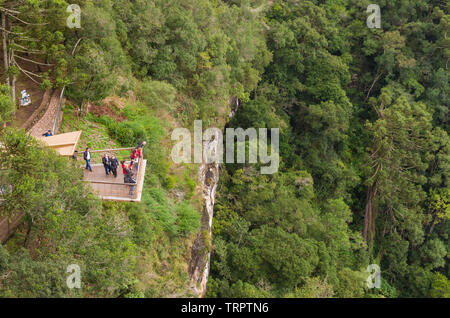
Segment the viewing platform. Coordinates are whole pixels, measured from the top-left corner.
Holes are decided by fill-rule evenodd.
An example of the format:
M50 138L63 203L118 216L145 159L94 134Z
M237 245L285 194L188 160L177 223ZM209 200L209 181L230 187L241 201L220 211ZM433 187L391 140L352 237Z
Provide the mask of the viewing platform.
M134 166L132 169L136 177L136 184L124 183L124 177L121 165L117 169L117 177L113 176L112 172L107 176L103 164L91 164L92 172L83 168L84 170L84 177L83 181L89 184L95 194L96 193L104 200L139 202L141 201L142 192L147 160L140 160L137 174ZM130 162L129 160L126 164L128 166Z
M76 132L65 133L47 137L39 137L38 139L45 143L47 147L51 148L58 152L61 156L70 157L76 157L84 171L83 182L87 183L96 194L101 198L105 200L140 202L141 198L147 161L143 157L143 153L138 164L137 172L134 164L131 170L137 183L125 183L122 169L120 163L117 169L117 177L113 176L112 172L107 176L103 165L101 162L101 156L106 153L109 155L115 154L118 161L124 160L127 167L130 163L129 158L134 147L110 149L94 150L90 150L92 158L91 162L92 172L88 170L84 169L85 163L82 150L76 151L82 131L74 131Z

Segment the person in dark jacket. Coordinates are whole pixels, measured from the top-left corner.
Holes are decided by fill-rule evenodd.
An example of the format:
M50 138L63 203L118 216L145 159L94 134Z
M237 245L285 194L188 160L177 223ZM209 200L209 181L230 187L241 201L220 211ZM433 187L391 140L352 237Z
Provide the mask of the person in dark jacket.
M111 159L110 160L110 169L112 172L115 178L116 176L117 178L117 168L119 165L119 163L115 156L116 155L112 155Z
M83 154L84 159L86 162L86 168L84 169L90 169L88 170L92 172L92 169L90 165L91 156L90 152L90 148L88 147L87 147L85 152Z
M43 136L47 137L52 136L52 133L50 129L48 131L43 134Z
M127 167L124 168L125 172L124 179L124 183L136 183L136 180L134 179L134 175L131 169ZM130 186L129 193L129 195L133 195L135 188L135 186Z
M104 154L104 156L102 158L102 162L104 166L106 174L107 175L109 175L110 169L111 168L110 165L110 160L108 156L108 154Z
M141 148L145 146L146 145L146 141L141 141L143 142L139 142L137 147L135 148Z

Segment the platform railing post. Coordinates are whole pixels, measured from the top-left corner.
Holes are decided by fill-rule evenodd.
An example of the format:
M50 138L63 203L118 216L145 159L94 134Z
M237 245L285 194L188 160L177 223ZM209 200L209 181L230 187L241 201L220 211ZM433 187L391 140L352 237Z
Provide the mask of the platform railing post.
M144 158L143 152L143 148L142 147L141 157L139 158L138 167L138 172L137 170L138 175L136 179L136 189L134 197L134 199L137 199L139 192L139 186L140 182L142 175L141 177L142 169L142 165Z

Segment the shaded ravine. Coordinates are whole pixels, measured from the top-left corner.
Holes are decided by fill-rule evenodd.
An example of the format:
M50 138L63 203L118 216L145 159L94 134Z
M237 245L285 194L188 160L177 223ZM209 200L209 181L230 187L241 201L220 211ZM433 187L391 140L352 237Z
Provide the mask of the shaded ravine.
M204 200L204 204L202 214L202 224L201 231L198 233L191 249L191 259L189 265L189 275L193 284L192 288L195 294L201 297L205 296L206 288L209 272L211 248L212 223L216 191L219 178L219 163L207 163L205 162L201 164L199 171L200 179L202 190L202 196ZM217 137L213 140L207 141L203 141L203 149L207 149L214 152L217 150Z
M202 226L200 231L197 235L191 249L191 257L188 270L191 281L193 283L192 288L193 292L199 297L203 297L206 291L210 268L210 261L212 245L212 225L216 192L219 179L219 164L215 162L211 163L206 162L205 158L214 157L218 150L217 145L219 138L217 131L212 139L203 141L203 162L200 166L199 171L199 176L204 203L202 213ZM230 96L229 103L231 109L229 116L230 121L235 114L240 104L239 99Z

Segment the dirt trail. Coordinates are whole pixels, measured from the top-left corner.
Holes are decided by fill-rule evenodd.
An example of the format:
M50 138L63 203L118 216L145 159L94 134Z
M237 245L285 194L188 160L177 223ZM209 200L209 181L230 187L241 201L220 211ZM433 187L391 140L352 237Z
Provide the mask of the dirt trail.
M11 125L15 127L21 127L32 115L41 104L44 95L44 91L40 90L36 84L30 80L22 80L16 84L16 96L20 97L20 92L25 89L31 98L31 104L27 106L18 106L17 111L16 109L15 117ZM19 101L16 105L20 105Z
M21 127L40 106L44 95L44 91L40 88L38 84L25 76L21 73L17 78L15 93L17 109L14 118L12 122L8 123L8 126ZM47 67L41 66L39 70L35 64L25 61L20 60L19 64L23 67L34 72L41 73L46 71L49 69ZM27 106L21 107L19 101L21 96L20 91L25 90L30 94L31 100L31 104ZM3 67L3 56L0 56L0 75L1 83L4 84L5 82L5 75Z

